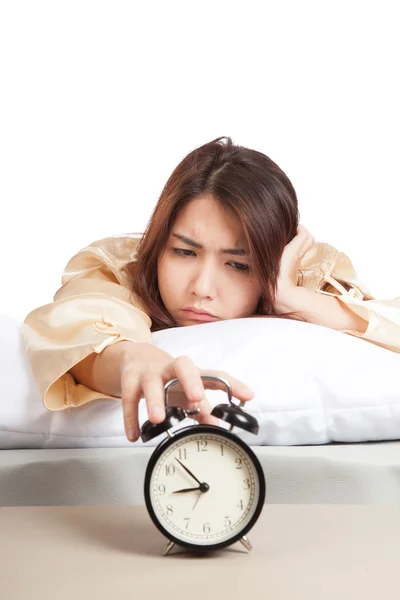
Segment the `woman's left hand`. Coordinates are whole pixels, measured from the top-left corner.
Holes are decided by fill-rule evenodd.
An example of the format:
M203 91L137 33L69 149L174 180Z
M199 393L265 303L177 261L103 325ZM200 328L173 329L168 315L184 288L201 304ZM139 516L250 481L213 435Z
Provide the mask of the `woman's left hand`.
M297 234L285 247L281 260L277 292L275 299L276 308L288 306L287 298L297 286L298 272L302 259L315 242L314 238L310 233L303 225L299 225L297 229Z

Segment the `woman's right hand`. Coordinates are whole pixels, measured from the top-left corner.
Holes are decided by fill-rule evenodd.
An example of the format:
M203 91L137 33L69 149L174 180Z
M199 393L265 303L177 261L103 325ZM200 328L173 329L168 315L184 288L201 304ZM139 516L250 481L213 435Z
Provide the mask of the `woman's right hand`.
M205 389L221 389L226 390L226 386L221 382L202 380L200 375L212 375L221 377L227 380L231 387L232 396L243 402L250 400L253 396L253 392L243 383L222 371L202 370L196 366L190 358L186 356L174 358L160 348L147 343L128 342L125 346L121 362L121 393L125 431L129 441L136 441L139 437L138 406L141 398L145 398L150 422L159 423L165 419L164 388L165 384L172 379L178 379L181 384L171 389L171 396L173 391L180 388L184 395L184 409L199 408L200 412L195 417L200 423L218 424L218 419L211 415L211 407L205 396Z

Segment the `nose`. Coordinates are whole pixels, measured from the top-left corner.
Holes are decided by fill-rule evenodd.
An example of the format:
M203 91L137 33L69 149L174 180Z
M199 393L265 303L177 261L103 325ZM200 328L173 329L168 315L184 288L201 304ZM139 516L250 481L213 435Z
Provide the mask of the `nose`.
M205 262L198 266L193 276L191 290L196 296L204 298L215 298L217 286L216 284L217 276L216 270L210 262Z

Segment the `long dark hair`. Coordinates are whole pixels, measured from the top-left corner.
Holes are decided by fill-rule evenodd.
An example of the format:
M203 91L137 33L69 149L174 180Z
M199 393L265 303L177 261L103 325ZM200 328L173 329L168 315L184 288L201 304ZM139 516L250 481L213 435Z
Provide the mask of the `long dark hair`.
M152 331L178 326L166 309L161 298L158 285L157 268L158 259L166 245L173 225L178 213L188 201L203 194L212 195L222 208L232 211L240 219L254 264L255 273L261 283L261 295L256 314L307 321L302 316L292 312L278 315L273 311L281 258L285 246L296 235L299 219L297 196L293 186L284 172L268 157L262 153L233 143L231 137L220 137L188 153L175 169L167 181L143 235L137 247L136 260L126 267L132 278L132 292L139 297L141 304L152 319Z

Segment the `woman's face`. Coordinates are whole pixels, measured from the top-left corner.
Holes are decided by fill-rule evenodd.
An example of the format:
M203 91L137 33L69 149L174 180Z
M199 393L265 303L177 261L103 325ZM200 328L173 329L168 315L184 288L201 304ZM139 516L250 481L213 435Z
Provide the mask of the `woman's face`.
M166 308L179 326L195 325L204 322L248 317L254 314L261 295L261 288L253 270L253 266L241 223L233 213L225 211L211 196L200 196L188 202L179 213L172 228L165 250L158 260L158 281L161 297ZM188 310L190 307L202 311L208 311L212 316L196 314Z

